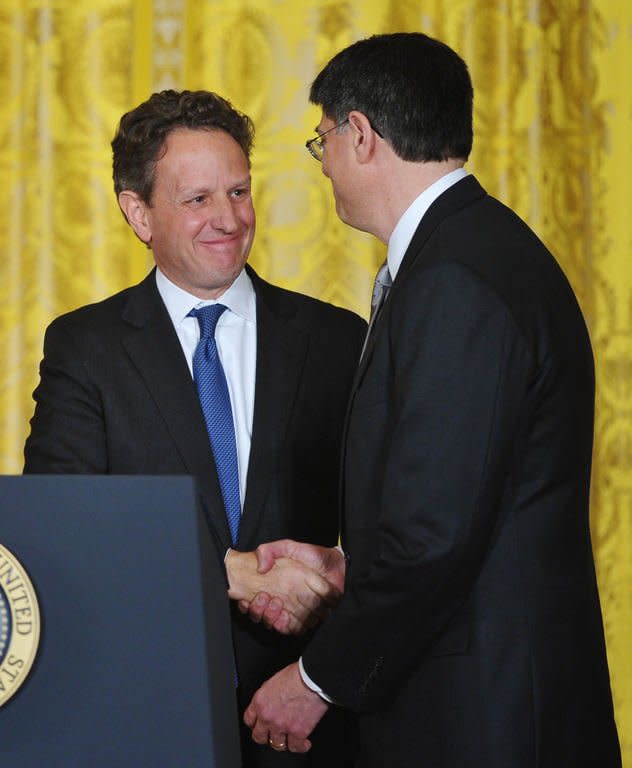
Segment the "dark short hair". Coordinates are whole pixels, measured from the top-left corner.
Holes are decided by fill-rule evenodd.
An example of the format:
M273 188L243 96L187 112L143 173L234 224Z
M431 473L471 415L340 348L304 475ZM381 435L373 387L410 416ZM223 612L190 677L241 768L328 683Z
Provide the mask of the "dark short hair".
M249 162L254 136L254 126L249 117L235 109L227 100L214 93L206 91L186 91L164 90L153 95L134 109L123 115L112 143L114 188L117 195L123 190L135 191L147 204L151 202L156 164L164 152L164 144L169 134L176 129L183 128L195 130L222 130L229 134L240 146Z
M310 101L321 106L325 114L336 123L344 121L353 109L364 113L371 124L391 145L398 156L406 161L439 161L451 158L467 159L472 148L472 112L473 88L466 64L450 47L421 33L393 33L373 36L355 43L338 53L321 71L311 86Z

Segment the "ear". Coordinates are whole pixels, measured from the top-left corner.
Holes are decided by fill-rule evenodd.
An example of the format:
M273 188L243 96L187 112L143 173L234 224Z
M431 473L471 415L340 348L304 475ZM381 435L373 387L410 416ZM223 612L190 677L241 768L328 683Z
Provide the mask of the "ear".
M119 205L128 222L140 240L148 245L151 241L151 228L147 211L148 206L136 192L129 190L124 190L119 193L118 199Z
M353 133L353 147L359 162L364 163L368 162L372 158L375 153L379 136L373 129L369 120L362 112L353 109L349 114L348 118L350 129Z

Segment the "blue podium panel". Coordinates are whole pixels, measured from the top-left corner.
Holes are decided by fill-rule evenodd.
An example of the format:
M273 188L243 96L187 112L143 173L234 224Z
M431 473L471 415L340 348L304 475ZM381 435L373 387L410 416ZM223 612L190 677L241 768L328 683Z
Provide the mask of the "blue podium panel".
M30 577L37 595L41 616L41 641L31 672L17 692L0 709L0 765L4 768L236 768L240 765L228 602L222 565L197 507L195 481L188 477L32 476L0 478L0 544L16 557Z

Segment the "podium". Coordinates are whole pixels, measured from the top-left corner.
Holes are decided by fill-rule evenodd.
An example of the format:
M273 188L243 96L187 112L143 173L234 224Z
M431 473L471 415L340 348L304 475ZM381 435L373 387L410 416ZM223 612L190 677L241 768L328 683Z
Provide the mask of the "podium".
M240 768L238 725L228 607L224 569L197 503L195 481L190 477L98 476L0 477L0 544L18 560L34 586L41 618L40 644L32 667L18 691L0 707L0 765L8 768ZM12 594L7 583L13 570L0 564L0 583L8 605ZM4 688L10 683L10 673L5 671Z

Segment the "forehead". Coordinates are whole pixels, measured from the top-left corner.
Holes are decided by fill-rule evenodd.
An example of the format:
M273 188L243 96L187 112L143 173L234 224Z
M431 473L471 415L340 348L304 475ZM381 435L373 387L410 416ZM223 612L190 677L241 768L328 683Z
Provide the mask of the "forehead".
M207 169L212 166L230 168L238 172L248 171L248 159L236 140L225 131L217 129L210 130L179 128L168 134L164 142L156 167L159 172L161 168L180 171L185 167L195 168L200 167Z

